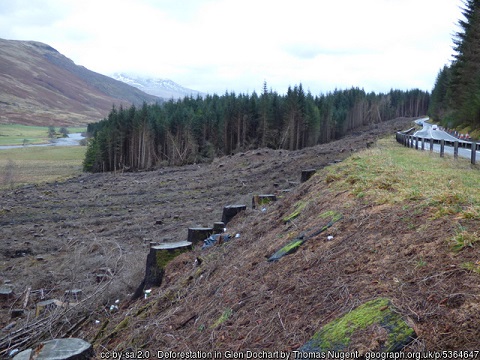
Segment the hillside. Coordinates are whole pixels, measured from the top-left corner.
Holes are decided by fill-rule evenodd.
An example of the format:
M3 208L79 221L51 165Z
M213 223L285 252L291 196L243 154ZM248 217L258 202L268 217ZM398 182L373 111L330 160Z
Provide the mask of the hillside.
M109 112L114 104L118 106L122 104L128 107L132 104L152 103L163 100L157 97L144 93L136 88L103 75L96 73L78 65L48 45L33 41L17 41L0 39L0 123L15 123L27 125L43 125L68 126L85 124L103 119Z
M477 349L479 345L479 307L478 224L480 217L480 199L475 190L479 186L478 169L465 161L456 162L402 147L390 136L365 149L380 137L411 127L411 120L403 118L364 128L338 141L297 151L254 150L217 159L211 164L172 167L143 173L85 174L65 182L27 187L1 192L0 224L6 240L0 249L2 281L14 287L15 297L2 306L0 346L33 347L39 340L54 337L76 336L93 342L96 351L137 349L186 351L291 350L298 349L323 325L366 301L380 297L388 297L419 336L407 350ZM143 276L150 241L168 242L186 239L188 227L208 226L221 219L223 205L240 203L248 205L248 210L228 224L226 231L236 237L222 245L205 250L195 249L178 257L168 264L161 288L153 288L149 298L130 301ZM83 295L79 304L66 310L60 308L32 321L36 302L61 297L69 289L82 289ZM336 213L343 217L325 232L312 237L294 253L274 262L268 262L267 258L290 241L304 234L309 235L326 225ZM360 351L375 350L383 339L380 333L365 332L351 347ZM249 209L253 194L276 192L280 199L263 210ZM305 183L297 184L302 169L318 168L317 174ZM9 319L10 309L21 307L29 293L24 317ZM107 275L108 281L96 283L99 275Z

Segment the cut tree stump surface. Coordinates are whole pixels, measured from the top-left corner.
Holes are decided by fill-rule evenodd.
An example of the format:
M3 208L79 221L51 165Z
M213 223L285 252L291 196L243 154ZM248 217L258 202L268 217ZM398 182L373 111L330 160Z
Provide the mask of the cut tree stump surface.
M93 359L94 354L91 344L81 339L75 338L69 338L67 339L55 339L41 343L35 350L29 349L21 352L12 359L17 360L29 360L33 354L37 354L33 359L40 360L84 360Z

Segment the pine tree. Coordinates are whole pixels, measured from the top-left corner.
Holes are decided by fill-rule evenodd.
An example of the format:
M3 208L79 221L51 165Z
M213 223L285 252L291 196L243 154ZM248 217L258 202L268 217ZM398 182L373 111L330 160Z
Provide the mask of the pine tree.
M466 19L458 21L461 31L456 33L454 40L456 54L454 55L455 59L452 65L451 82L450 92L452 101L452 105L459 122L469 124L480 125L480 7L480 0L465 0L462 14Z

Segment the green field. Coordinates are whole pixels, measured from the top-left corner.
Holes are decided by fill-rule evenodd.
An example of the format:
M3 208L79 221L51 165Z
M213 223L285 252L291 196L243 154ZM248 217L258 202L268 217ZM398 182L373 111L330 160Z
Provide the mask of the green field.
M48 132L48 126L29 126L14 124L0 124L0 146L13 145L36 144L49 143ZM87 131L85 127L80 127L76 128L67 128L70 133L83 132ZM58 131L60 127L55 127L56 131Z
M56 146L33 146L29 147L0 150L0 189L12 188L28 184L32 184L64 180L82 173L82 164L87 147L83 146L68 146L64 147Z

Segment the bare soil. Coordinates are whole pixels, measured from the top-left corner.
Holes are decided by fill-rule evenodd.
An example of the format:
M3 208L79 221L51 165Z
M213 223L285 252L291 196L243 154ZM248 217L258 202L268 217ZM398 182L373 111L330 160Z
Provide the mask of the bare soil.
M361 129L339 141L293 152L267 149L253 150L217 159L210 164L163 168L155 171L138 173L85 174L65 182L30 186L0 192L0 283L13 285L14 297L3 301L0 316L0 346L10 334L32 325L33 330L21 347L49 337L75 335L94 342L96 349L234 350L257 349L293 350L302 345L322 324L375 296L388 296L416 329L419 339L411 349L453 349L478 348L478 304L469 283L476 284L475 275L465 274L445 252L438 254L438 249L445 247L444 220L433 221L422 239L402 222L408 210L375 207L365 204L353 204L346 194L331 194L318 183L303 186L290 193L282 191L298 187L301 170L322 168L347 157L381 137L411 127L412 119L401 118ZM221 220L223 206L230 204L251 204L252 195L269 193L285 195L267 214L249 209L245 215L234 220L227 230L240 234L241 243L232 241L219 250L203 252L198 250L180 256L169 265L161 288L153 290L151 298L131 302L130 297L142 280L150 242L186 240L188 227L209 226ZM82 289L84 298L96 298L83 311L85 318L75 315L65 324L47 332L32 324L36 302L50 298L63 299L66 290ZM328 231L335 241L320 240L306 244L305 249L284 261L269 264L265 260L286 238L318 227L318 214L332 209L334 203L341 212L348 215ZM325 206L304 211L313 215L298 228L296 224L284 225L281 220L286 210L310 191L325 192ZM16 319L11 319L11 310L23 307L28 293L26 316ZM421 214L415 217L413 227L422 225L427 219ZM97 282L99 273L108 275L109 283ZM198 260L207 265L197 268ZM120 309L112 308L116 300Z

